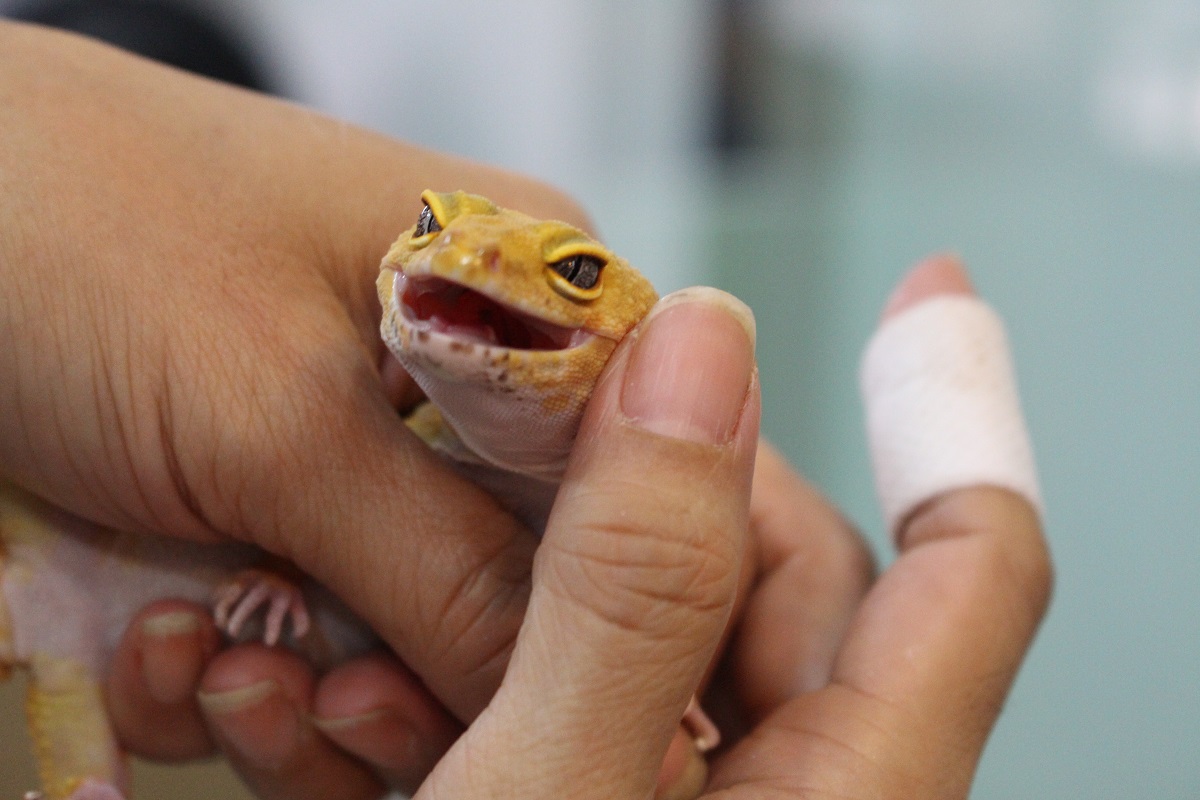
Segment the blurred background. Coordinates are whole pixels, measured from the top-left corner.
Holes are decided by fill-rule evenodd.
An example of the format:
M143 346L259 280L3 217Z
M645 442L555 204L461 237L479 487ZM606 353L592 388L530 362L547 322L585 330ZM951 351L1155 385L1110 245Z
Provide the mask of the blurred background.
M924 253L952 249L965 257L981 290L1007 317L1040 466L1059 578L1055 603L985 756L972 797L1200 798L1200 578L1200 5L1190 0L658 0L515 0L507 3L296 0L136 2L0 2L0 11L84 31L180 65L276 93L392 135L530 172L572 191L591 210L606 240L668 290L694 282L715 283L746 298L758 314L766 432L867 531L885 563L891 555L872 496L856 388L857 357L892 282ZM18 719L20 683L0 686L0 797L15 797L33 781ZM223 768L139 770L141 796L239 797Z

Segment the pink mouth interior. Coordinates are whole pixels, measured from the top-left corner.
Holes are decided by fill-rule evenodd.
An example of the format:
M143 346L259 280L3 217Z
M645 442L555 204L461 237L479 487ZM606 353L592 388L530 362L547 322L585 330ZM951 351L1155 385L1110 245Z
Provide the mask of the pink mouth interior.
M409 317L426 324L429 330L474 342L520 350L562 350L577 344L580 331L546 322L507 307L476 291L443 279L407 277L401 301Z

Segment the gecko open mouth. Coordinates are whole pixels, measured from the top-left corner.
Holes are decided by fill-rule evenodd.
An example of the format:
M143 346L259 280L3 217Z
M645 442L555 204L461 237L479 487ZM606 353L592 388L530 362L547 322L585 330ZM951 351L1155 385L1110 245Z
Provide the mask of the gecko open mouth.
M511 308L467 287L441 278L404 276L398 272L397 288L402 308L407 319L430 331L478 343L518 350L562 350L578 345L587 334L583 330L556 325Z

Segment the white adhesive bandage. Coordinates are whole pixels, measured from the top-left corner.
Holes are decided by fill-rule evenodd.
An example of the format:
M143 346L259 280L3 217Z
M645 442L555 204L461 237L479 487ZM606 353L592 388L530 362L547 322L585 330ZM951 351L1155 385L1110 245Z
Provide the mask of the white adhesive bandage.
M1021 410L1003 324L998 315L977 297L965 295L940 295L912 307L885 322L870 341L862 359L861 384L867 419L867 431L878 492L886 523L895 536L906 519L920 504L949 490L977 485L1001 486L1025 497L1041 512L1041 500L1033 457Z

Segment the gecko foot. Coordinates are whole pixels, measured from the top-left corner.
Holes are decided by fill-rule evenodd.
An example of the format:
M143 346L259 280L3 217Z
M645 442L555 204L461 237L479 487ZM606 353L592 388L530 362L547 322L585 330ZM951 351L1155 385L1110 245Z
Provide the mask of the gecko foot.
M231 638L237 638L244 624L263 608L265 612L263 642L272 647L282 638L284 622L290 619L293 638L299 640L309 631L310 617L301 591L295 584L274 572L258 569L246 569L217 589L215 595L214 617L218 627Z

